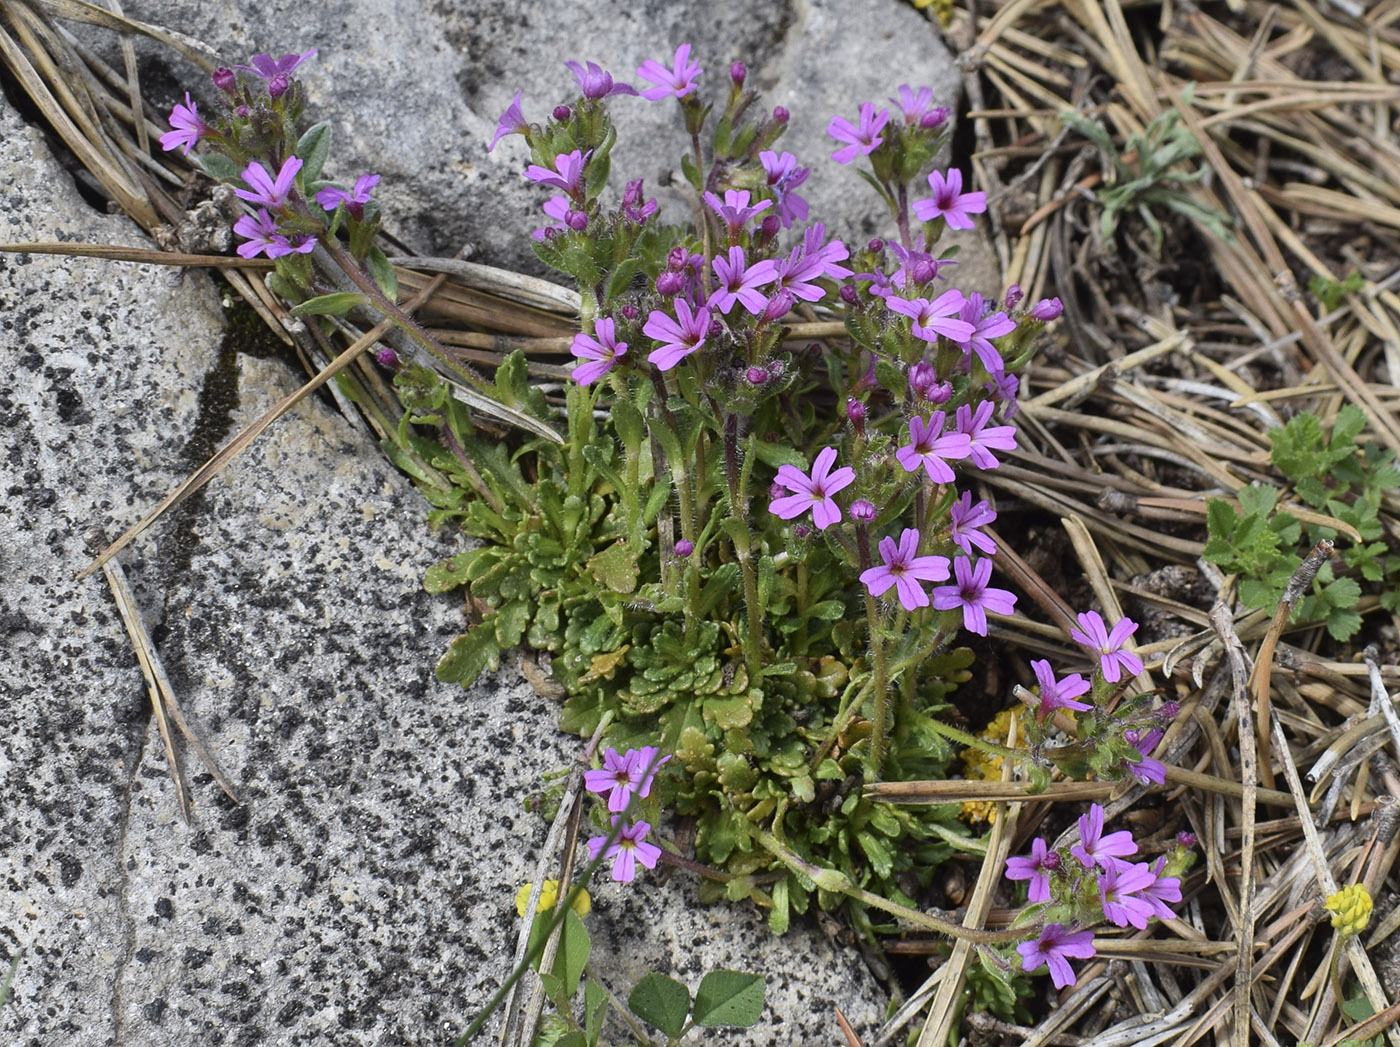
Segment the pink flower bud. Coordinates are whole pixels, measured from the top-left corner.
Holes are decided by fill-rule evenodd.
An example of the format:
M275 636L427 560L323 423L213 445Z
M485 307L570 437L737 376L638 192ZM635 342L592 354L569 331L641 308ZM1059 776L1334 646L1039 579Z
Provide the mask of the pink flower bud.
M1058 296L1048 299L1042 299L1026 313L1029 318L1045 322L1051 321L1059 317L1063 311L1063 306Z
M1195 847L1197 840L1195 835L1188 831L1178 833L1177 840L1178 845L1186 849L1190 849Z
M397 355L393 349L388 347L383 347L377 351L375 355L377 360L381 366L391 369L397 369L399 365L399 360Z
M770 239L778 234L781 228L781 219L778 215L770 214L764 217L760 224L760 234L765 240Z
M565 105L559 105L554 108L552 112L553 119L557 122L563 123L569 120L571 116L571 108Z
M730 73L731 79L736 87L741 87L743 84L747 75L747 70L745 64L739 61L735 61L730 68Z
M717 337L723 333L724 327L719 319L711 320L707 329L707 336L712 338Z
M211 77L214 84L218 89L231 95L236 91L237 81L236 74L230 69L223 66L214 71Z
M675 543L674 550L676 555L681 558L687 558L692 555L694 548L693 543L685 539L681 539Z
M567 213L565 221L569 228L575 231L582 231L587 228L588 222L587 215L582 211L571 210Z
M746 372L746 378L749 383L754 386L760 386L766 383L769 378L768 372L764 368L758 367L749 367Z
M876 507L866 499L858 499L850 504L850 516L859 523L867 523L874 520L877 514Z
M634 321L639 318L640 312L637 306L629 303L621 308L621 315L626 319L630 321Z
M938 266L932 259L920 259L913 266L910 274L914 283L920 284L929 282L936 278L938 273Z
M847 305L854 305L858 300L858 293L852 285L844 284L839 288L839 296Z
M656 293L669 297L679 294L684 289L686 281L682 273L674 271L667 271L659 275L656 281Z
M776 106L773 111L773 117L774 121L781 124L785 124L788 122L790 115L787 109L781 106Z
M858 434L863 434L867 414L867 410L864 403L854 398L848 398L846 402L846 416Z
M882 253L885 247L885 243L883 239L877 238L872 238L867 245L867 250L873 254L878 254Z
M764 321L771 322L778 320L791 311L794 301L794 296L786 289L780 289L768 302L762 314Z
M687 265L689 258L689 254L684 247L675 247L668 253L667 260L667 265L668 269L676 272L683 270Z
M290 81L288 77L285 73L278 73L268 80L268 90L270 98L275 100L283 95L288 89L290 85Z
M911 389L916 396L924 397L928 392L938 381L937 375L932 366L922 361L912 366L908 373L908 380Z
M1014 309L1024 297L1024 293L1019 284L1013 284L1007 289L1004 301L1005 309L1010 310Z
M924 113L920 120L920 127L931 130L942 126L948 119L951 110L946 106L937 106Z

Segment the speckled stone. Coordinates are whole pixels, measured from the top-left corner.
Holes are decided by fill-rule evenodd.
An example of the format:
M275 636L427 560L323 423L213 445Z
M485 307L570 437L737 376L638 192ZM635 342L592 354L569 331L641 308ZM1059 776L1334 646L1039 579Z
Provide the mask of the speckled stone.
M712 0L700 5L656 0L591 0L587 3L543 5L482 0L323 0L311 7L273 0L124 0L126 14L185 32L213 46L226 63L244 63L253 52L319 51L302 72L313 118L333 120L336 132L328 172L348 180L370 169L384 176L377 190L395 232L423 253L452 254L467 242L478 246L477 261L508 267L540 269L527 240L530 229L545 224L540 208L549 195L519 177L530 160L522 138L510 135L488 154L497 119L520 89L527 119L543 123L553 106L578 96L565 60L594 60L622 80L641 84L634 69L649 58L670 64L676 45L690 41L708 95L722 102L733 60L744 60L765 107L784 106L792 117L779 146L813 169L802 191L830 233L859 244L893 229L873 191L849 168L829 161L837 144L824 132L833 114L853 119L863 101L884 105L900 83L933 87L936 100L956 109L961 81L949 52L928 19L900 0ZM688 148L674 101L619 97L610 103L620 131L613 157L614 179L642 177L674 221L690 213L680 193L659 187L679 174L679 158ZM141 49L151 91L166 103L159 121L188 89L198 100L216 93L205 75L161 46L147 43ZM944 240L966 244L961 269L968 291L999 294L994 268L979 237L959 233ZM84 29L118 62L109 33Z
M6 811L0 825L0 962L24 949L10 1001L0 1016L0 1042L26 1047L151 1047L302 1044L443 1045L462 1029L505 976L515 931L513 889L528 876L546 827L522 805L544 774L565 765L579 743L553 729L555 710L508 667L468 691L436 682L429 668L461 623L455 597L424 594L420 575L453 547L426 529L426 505L374 447L314 397L283 419L193 501L121 556L181 703L241 795L235 807L189 756L196 821L181 823L137 663L103 579L72 580L88 557L80 535L95 522L115 535L206 456L211 438L248 422L296 385L283 363L238 355L225 345L218 298L205 275L90 260L0 255L0 569L0 772ZM685 876L600 888L591 925L601 968L623 991L644 966L676 971L693 985L703 969L742 967L770 975L769 1011L742 1043L773 1046L831 1040L835 1003L865 1032L878 1020L882 994L856 957L805 925L776 940L745 907L700 907ZM33 132L0 100L0 237L146 245L130 224L91 209Z

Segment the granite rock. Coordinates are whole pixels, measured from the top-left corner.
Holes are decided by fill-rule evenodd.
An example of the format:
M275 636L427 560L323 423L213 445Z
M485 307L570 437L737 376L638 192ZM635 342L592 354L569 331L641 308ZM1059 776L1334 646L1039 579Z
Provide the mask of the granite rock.
M507 667L467 691L435 681L429 667L462 622L454 598L426 595L418 580L452 545L427 529L425 503L372 445L317 398L303 402L188 504L121 556L183 707L235 786L242 804L230 803L190 756L195 822L181 823L139 668L103 578L73 579L88 557L82 535L94 522L115 533L132 523L222 440L296 385L296 374L279 360L251 358L226 340L215 286L202 274L42 255L0 256L0 482L0 774L7 816L0 820L0 961L22 951L10 1001L0 1014L0 1041L25 1047L448 1043L505 975L514 932L513 889L529 875L545 826L522 805L545 773L565 765L579 744L553 729L554 708ZM603 968L621 983L643 965L685 972L730 965L770 974L769 1013L742 1043L787 1044L831 1039L833 1001L865 1032L878 1020L882 995L856 955L803 926L776 940L742 907L699 907L685 878L600 889L593 926ZM129 222L92 210L35 132L0 98L0 236L13 241L65 239L150 246Z

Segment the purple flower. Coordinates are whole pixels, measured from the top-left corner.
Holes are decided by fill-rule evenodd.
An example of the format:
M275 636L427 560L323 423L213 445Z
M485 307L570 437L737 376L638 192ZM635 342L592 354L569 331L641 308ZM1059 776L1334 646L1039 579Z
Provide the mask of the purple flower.
M520 134L528 137L529 126L523 115L521 105L523 92L517 91L511 103L499 119L495 133L488 147L488 152L494 149L501 138L511 134Z
M818 259L822 268L822 275L835 280L843 279L852 275L850 268L836 264L849 258L849 251L841 240L825 241L825 225L821 222L816 222L806 229L803 236L803 252L806 257Z
M168 119L173 130L161 136L159 141L163 150L169 151L183 145L183 152L185 156L202 135L210 132L210 128L200 119L197 110L197 104L191 100L190 95L186 91L184 103L175 105Z
M1080 628L1071 631L1071 639L1100 656L1100 668L1106 681L1117 684L1125 670L1131 677L1143 672L1143 664L1137 655L1122 648L1139 626L1129 618L1120 619L1110 632L1106 627L1106 623L1097 611L1091 611L1077 615Z
M370 201L372 191L381 179L378 174L364 174L357 179L351 191L347 191L334 186L326 186L317 192L315 199L326 211L334 211L343 203L350 214L357 220L363 219L364 205Z
M1155 910L1155 905L1136 895L1151 886L1157 878L1146 863L1113 862L1100 871L1098 883L1102 908L1106 919L1120 927L1132 926L1140 930L1145 929Z
M557 233L568 231L567 221L571 208L571 202L567 197L560 195L554 195L542 207L543 212L549 217L556 219L560 224L541 227L532 231L532 237L538 241L544 241L551 230Z
M622 208L627 220L633 223L640 224L644 222L658 210L658 204L655 198L650 199L643 202L643 179L633 179L626 184L622 200Z
M852 519L860 523L867 523L874 520L878 514L877 510L873 503L865 499L857 499L849 506Z
M726 190L723 202L714 192L706 192L703 197L706 203L724 222L731 238L735 238L748 220L772 206L772 201L764 200L755 205L749 205L750 193L746 190Z
M626 810L634 793L644 799L649 795L656 771L670 759L669 755L657 761L658 747L647 746L620 754L610 747L605 751L602 769L585 771L585 787L588 791L606 795L609 811L616 814Z
M950 508L951 540L970 556L974 547L990 556L996 552L995 541L977 529L995 521L997 515L984 499L972 505L972 496L970 492L963 492Z
M1001 337L1015 330L1015 323L1003 312L999 311L984 316L984 298L978 293L974 292L964 301L958 317L974 327L970 338L961 343L969 358L974 351L990 376L996 377L1004 372L1004 363L996 347L988 339Z
M239 65L234 67L252 72L269 82L279 76L285 77L306 60L317 53L316 48L300 54L289 53L276 60L265 54L251 56L251 66Z
M1049 714L1058 709L1068 709L1078 711L1089 711L1092 705L1072 700L1090 690L1090 683L1076 672L1057 682L1053 670L1048 660L1032 660L1030 664L1037 678L1040 688L1040 702L1036 712L1037 722L1043 722Z
M1165 902L1180 903L1182 899L1179 877L1161 877L1166 861L1166 856L1162 855L1151 867L1153 874L1157 877L1154 882L1140 892L1141 897L1152 907L1154 915L1161 919L1173 919L1176 914Z
M849 164L861 155L870 155L884 140L878 135L889 119L889 110L881 108L877 113L873 103L864 103L860 108L858 128L839 115L833 117L826 130L827 134L840 142L849 143L832 154L832 159L841 164Z
M1004 419L1009 421L1015 414L1018 409L1016 398L1019 388L1019 377L1014 374L1003 372L984 385L984 389L989 393L994 401L1005 403Z
M1088 814L1079 816L1078 822L1081 842L1071 848L1071 853L1085 868L1092 869L1096 865L1107 868L1114 864L1114 859L1131 856L1137 852L1137 847L1130 832L1125 830L1103 837L1104 810L1099 804L1091 804Z
M784 464L778 467L775 484L794 493L773 499L770 503L770 512L785 520L795 518L811 508L814 522L820 531L841 520L841 512L832 495L854 482L855 474L853 468L847 466L831 471L838 455L836 447L826 447L818 454L809 475L803 473L794 466Z
M251 203L273 209L280 209L285 206L296 176L302 166L302 160L294 155L285 160L275 179L261 163L251 162L242 173L242 180L252 187L252 191L243 189L234 189L237 196Z
M613 95L638 95L636 89L623 82L614 82L612 76L592 61L587 62L586 68L577 61L569 61L564 64L571 72L576 80L585 99L594 100Z
M763 311L768 300L756 289L774 281L777 276L777 267L772 260L764 260L747 267L743 249L737 245L728 249L728 256L716 255L711 263L718 283L710 301L726 316L737 301L752 314L757 315Z
M900 266L890 277L891 282L902 290L910 284L924 284L936 279L942 278L941 269L958 265L956 259L935 259L926 252L915 250L906 250L899 242L891 241L889 247L900 262Z
M1036 838L1032 844L1030 857L1011 857L1006 860L1006 877L1011 880L1030 880L1027 899L1033 903L1050 901L1050 873L1061 866L1058 853L1049 849L1044 839Z
M687 43L679 46L674 55L673 68L669 69L655 60L647 60L636 71L637 76L659 86L640 91L641 97L654 101L670 96L683 98L695 90L697 77L703 73L703 69L689 62L691 46Z
M274 259L294 253L308 253L315 249L315 240L308 237L298 237L295 245L286 237L280 234L275 220L266 209L259 208L256 216L243 215L234 223L233 230L237 235L247 238L247 242L240 244L236 253L245 258L252 258L265 251L267 257Z
M531 163L524 174L527 179L540 184L560 189L571 197L577 198L582 182L585 164L592 151L575 150L569 153L556 155L553 169Z
M936 588L933 593L933 606L939 610L962 609L965 629L982 636L987 634L987 611L1005 615L1013 613L1016 597L1009 591L989 586L993 561L984 558L974 561L966 557L957 557L953 563L955 585Z
M932 301L922 298L910 300L896 297L886 298L886 304L893 311L909 317L913 320L911 331L916 336L934 344L941 334L961 344L973 337L975 327L964 320L951 318L964 306L964 298L961 292L951 288Z
M916 93L908 84L903 84L898 87L899 100L890 97L889 101L898 107L907 125L912 126L918 125L931 106L933 93L930 87L920 87Z
M1048 322L1059 317L1063 311L1063 305L1058 297L1043 299L1025 313L1028 318L1044 322Z
M1008 425L987 427L995 404L989 399L979 403L975 410L965 404L957 408L956 422L957 430L969 436L969 457L978 468L985 469L998 468L999 462L991 452L995 450L1014 450L1016 446L1016 428Z
M970 442L966 434L955 432L943 433L945 414L941 411L935 411L927 422L916 415L909 423L911 443L896 450L897 459L906 472L916 472L922 464L932 481L939 483L952 483L956 476L945 461L966 458L970 452Z
M659 310L652 310L642 332L662 344L648 355L647 360L663 371L669 370L680 361L703 346L710 322L710 314L707 306L692 310L688 302L678 297L675 301L676 319Z
M657 759L661 750L655 746L645 746L637 750L633 750L635 767L641 775L640 783L637 787L637 793L642 798L649 797L655 776L661 767L671 759L670 754ZM677 543L676 549L679 553L682 543Z
M651 827L646 821L639 821L630 826L623 825L616 841L607 847L606 857L613 859L611 878L619 882L633 882L637 862L649 869L654 868L661 854L660 848L644 840ZM591 837L587 842L591 862L596 861L609 841L607 836ZM616 830L621 820L614 815L612 825Z
M885 565L868 569L859 576L872 595L878 597L894 586L901 604L907 611L927 606L930 600L917 581L943 581L949 579L949 562L947 557L934 555L916 556L920 534L915 528L905 528L897 545L891 537L881 538L878 548Z
M608 316L597 320L595 324L595 337L582 332L575 336L570 347L571 354L583 361L575 366L571 374L574 380L583 385L589 384L606 374L627 351L627 343L616 341L614 320Z
M1166 776L1166 768L1162 763L1149 756L1165 733L1157 727L1141 734L1135 730L1124 731L1124 740L1136 747L1140 759L1134 760L1130 757L1123 761L1128 771L1142 784L1165 784Z
M928 182L934 193L933 197L916 200L913 205L914 214L920 221L928 222L942 216L949 228L956 229L972 229L974 224L969 214L986 212L986 192L962 193L962 173L954 167L945 175L937 171L931 172L928 177Z
M774 194L777 201L778 215L784 228L789 228L796 222L806 221L809 211L807 200L794 191L808 179L809 168L796 166L796 157L787 151L780 154L767 149L758 155L766 174L768 187Z
M1054 987L1059 990L1074 983L1076 977L1066 957L1082 959L1092 958L1096 954L1093 944L1093 936L1091 931L1070 931L1060 924L1048 924L1037 940L1017 945L1017 951L1022 959L1022 969L1028 973L1044 965L1048 965Z

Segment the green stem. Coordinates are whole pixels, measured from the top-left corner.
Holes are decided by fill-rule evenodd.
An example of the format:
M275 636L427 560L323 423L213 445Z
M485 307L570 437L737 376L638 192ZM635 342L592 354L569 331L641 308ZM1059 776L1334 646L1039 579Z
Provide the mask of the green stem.
M888 702L888 682L885 646L879 624L877 602L867 589L865 596L865 605L872 652L874 674L872 727L866 771L866 782L874 782L880 780L884 753L886 710Z
M598 974L593 965L589 963L585 963L584 969L589 978L603 992L609 1003L619 1015L627 1024L640 1045L649 1045L651 1041L647 1038L646 1031L626 1006L609 988L605 982Z
M731 509L739 518L746 532L743 548L736 548L741 570L747 623L747 639L744 645L744 656L750 687L757 686L761 676L761 661L763 649L762 626L756 575L753 563L752 534L749 524L748 501L746 492L742 490L738 456L738 415L730 412L725 420L724 438L725 472Z
M810 863L782 844L771 834L755 826L752 830L753 838L766 850L794 872L811 880L821 889L846 896L861 903L888 913L920 929L983 945L1025 939L1030 928L1024 926L999 930L986 930L968 927L903 906L856 886L841 872Z

